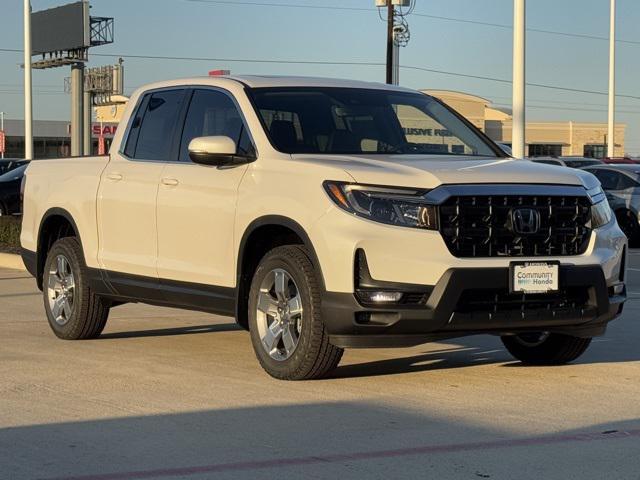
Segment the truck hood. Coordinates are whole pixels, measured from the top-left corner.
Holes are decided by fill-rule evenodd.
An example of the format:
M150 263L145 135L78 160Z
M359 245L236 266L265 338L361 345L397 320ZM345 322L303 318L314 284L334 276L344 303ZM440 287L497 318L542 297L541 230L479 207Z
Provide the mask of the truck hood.
M600 183L593 175L580 170L536 163L526 160L518 160L502 158L473 158L458 156L377 155L373 156L359 155L323 155L295 154L291 158L307 163L318 163L325 166L332 165L345 171L358 183L431 189L443 184L465 184L508 183L569 185L582 186L588 189L597 187Z

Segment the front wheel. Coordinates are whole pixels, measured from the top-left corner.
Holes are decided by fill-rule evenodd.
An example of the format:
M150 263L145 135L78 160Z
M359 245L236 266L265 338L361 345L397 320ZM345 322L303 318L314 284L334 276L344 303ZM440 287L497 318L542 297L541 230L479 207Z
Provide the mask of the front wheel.
M343 350L331 344L320 314L320 289L316 272L306 250L300 246L282 246L274 249L265 255L254 274L249 295L249 325L253 347L258 360L265 371L275 378L285 380L296 380L315 379L324 377L336 368L343 354Z
M561 365L574 361L586 351L591 342L592 338L582 338L546 332L539 332L508 336L503 336L502 341L509 352L517 359L526 364L537 365Z

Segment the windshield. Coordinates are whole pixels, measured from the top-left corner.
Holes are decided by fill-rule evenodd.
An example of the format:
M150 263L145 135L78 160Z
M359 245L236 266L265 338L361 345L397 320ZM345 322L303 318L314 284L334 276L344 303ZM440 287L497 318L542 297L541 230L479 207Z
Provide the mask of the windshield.
M492 157L498 156L495 150L475 131L449 109L433 98L422 94L366 89L301 87L261 88L251 90L255 106L273 146L279 151L292 154L299 153L324 154L367 154L458 155Z

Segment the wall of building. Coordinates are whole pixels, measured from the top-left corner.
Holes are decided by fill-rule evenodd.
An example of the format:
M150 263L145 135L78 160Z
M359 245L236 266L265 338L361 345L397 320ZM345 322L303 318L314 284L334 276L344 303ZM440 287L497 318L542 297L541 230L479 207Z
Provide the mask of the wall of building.
M607 123L595 123L563 121L553 122L527 122L526 133L527 151L532 153L553 151L559 155L592 156L595 151L596 156L605 155L606 149ZM512 117L508 111L492 107L489 101L483 98L460 92L429 90L424 92L440 99L447 104L469 119L492 139L497 142L512 144ZM616 127L615 156L624 156L625 148L625 138L626 124L617 123Z

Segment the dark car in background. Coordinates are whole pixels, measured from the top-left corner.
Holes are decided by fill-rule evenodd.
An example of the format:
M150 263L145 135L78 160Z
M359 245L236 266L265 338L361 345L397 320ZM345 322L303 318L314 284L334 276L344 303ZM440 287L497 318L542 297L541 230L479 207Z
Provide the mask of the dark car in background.
M640 241L640 225L639 221L640 205L640 164L602 164L602 165L584 168L584 170L595 175L599 180L619 223L620 227L627 236L632 246L637 246Z
M553 165L575 168L583 168L596 165L600 165L604 162L596 159L584 157L576 157L568 156L566 157L532 157L528 159L534 162Z
M23 162L23 164L1 175L0 176L0 216L9 215L18 215L22 213L22 204L20 196L21 183L27 166L27 162Z
M5 158L0 160L0 176L6 173L27 163L28 163L28 160L12 158Z

